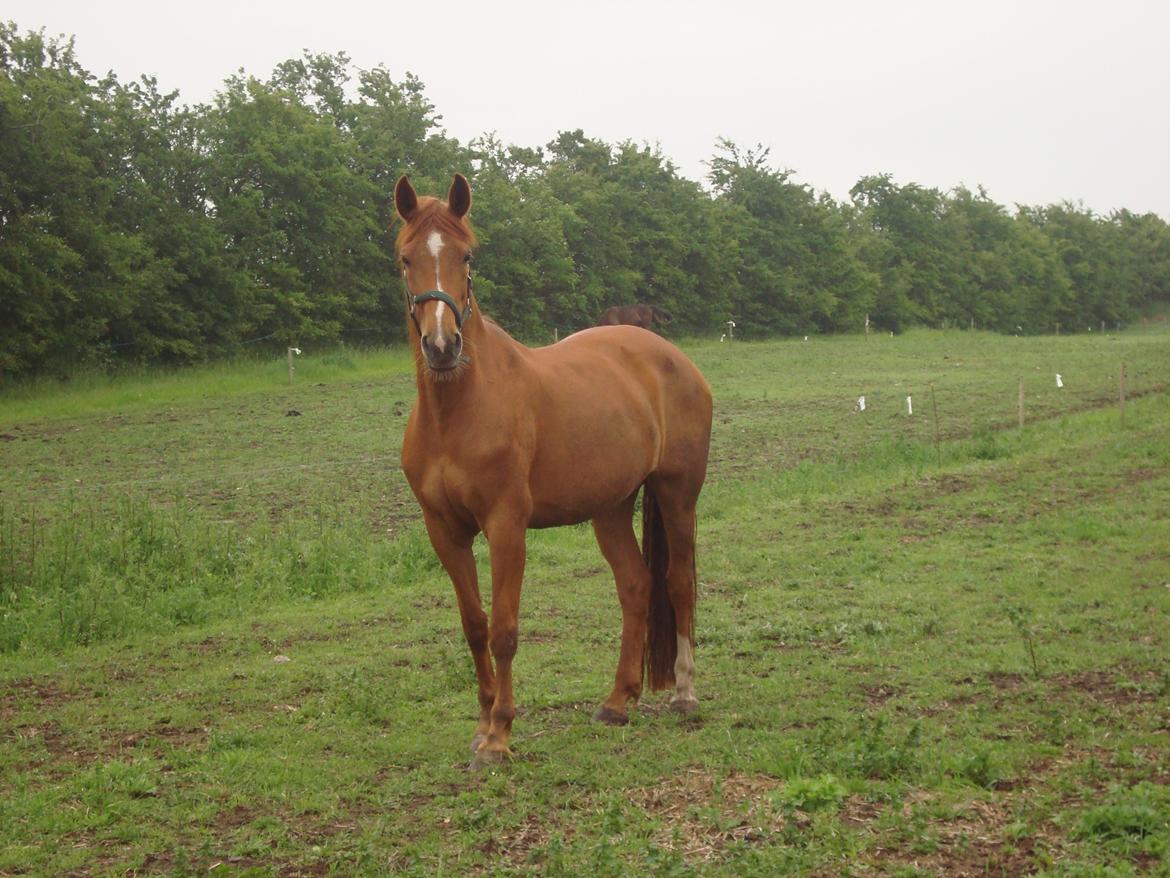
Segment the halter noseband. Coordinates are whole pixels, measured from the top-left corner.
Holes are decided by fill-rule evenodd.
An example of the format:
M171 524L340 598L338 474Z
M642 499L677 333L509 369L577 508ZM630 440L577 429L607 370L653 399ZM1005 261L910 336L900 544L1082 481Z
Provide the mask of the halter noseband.
M420 336L422 335L421 330L414 312L416 306L425 302L435 300L448 305L451 309L457 325L457 331L461 332L464 323L473 310L472 301L473 287L470 269L468 275L467 303L462 312L453 298L445 292L440 290L433 290L415 295L411 294L405 284L405 270L403 274L406 301L408 312Z

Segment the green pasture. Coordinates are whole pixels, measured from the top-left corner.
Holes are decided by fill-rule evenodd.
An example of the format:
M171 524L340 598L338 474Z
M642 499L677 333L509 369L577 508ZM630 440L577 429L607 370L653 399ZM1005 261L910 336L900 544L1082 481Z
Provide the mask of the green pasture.
M475 714L474 678L449 584L433 557L397 463L415 386L405 350L305 352L290 385L284 358L7 388L0 403L0 875L1071 875L1170 875L1170 334L1155 332L1020 338L923 330L904 335L751 342L683 341L715 390L715 434L699 527L698 715L684 720L665 710L666 693L648 694L626 728L601 727L589 718L612 682L621 623L614 588L586 525L531 533L516 674L515 760L493 773L466 772ZM1123 418L1117 397L1124 362L1127 400Z

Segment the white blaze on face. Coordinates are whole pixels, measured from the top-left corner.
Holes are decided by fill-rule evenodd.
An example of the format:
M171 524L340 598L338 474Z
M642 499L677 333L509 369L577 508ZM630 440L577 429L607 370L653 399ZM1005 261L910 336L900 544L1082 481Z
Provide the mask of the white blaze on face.
M445 243L439 231L432 231L427 240L427 246L433 258L435 267L435 291L446 292L442 289L440 277L440 264L439 257ZM441 325L445 304L441 301L436 304L436 327ZM445 347L445 340L443 335L440 331L435 340L435 346L441 353Z

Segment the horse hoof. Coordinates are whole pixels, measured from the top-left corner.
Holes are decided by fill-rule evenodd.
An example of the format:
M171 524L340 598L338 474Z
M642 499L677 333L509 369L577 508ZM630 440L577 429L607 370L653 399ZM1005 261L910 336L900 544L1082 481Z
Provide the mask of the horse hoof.
M628 724L629 719L626 713L614 710L602 704L594 714L593 719L608 725L619 726Z
M670 709L674 712L686 716L690 716L698 710L699 706L697 699L691 698L674 699L670 703Z
M487 736L484 734L476 734L473 738L470 745L470 749L473 754L477 753L480 747L486 740Z
M476 751L474 757L469 766L469 770L474 771L479 771L499 766L505 762L511 755L508 750L498 750L482 747Z

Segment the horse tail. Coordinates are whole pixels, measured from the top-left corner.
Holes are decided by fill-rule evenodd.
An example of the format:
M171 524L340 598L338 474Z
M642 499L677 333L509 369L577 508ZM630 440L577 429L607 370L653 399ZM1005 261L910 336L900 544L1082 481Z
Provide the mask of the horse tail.
M656 319L657 319L661 322L671 322L673 318L671 314L661 307L652 305L651 309Z
M674 666L678 650L675 612L669 596L667 577L669 559L665 528L661 512L651 485L646 483L643 494L643 523L642 554L651 576L651 590L644 658L644 677L648 672L652 692L675 685Z

